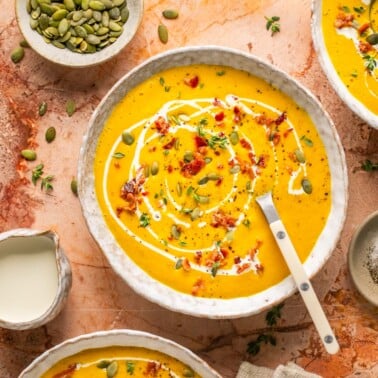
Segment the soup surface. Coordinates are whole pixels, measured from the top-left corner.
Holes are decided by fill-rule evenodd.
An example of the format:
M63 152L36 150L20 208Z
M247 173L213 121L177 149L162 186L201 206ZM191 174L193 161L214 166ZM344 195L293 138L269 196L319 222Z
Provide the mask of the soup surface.
M136 347L122 347L112 347L86 350L61 360L40 377L43 378L56 378L60 377L83 378L104 378L131 377L135 378L156 377L188 377L197 378L200 376L190 368L176 359L162 353L148 349Z
M272 191L275 202L302 261L307 258L325 225L330 209L330 174L324 146L308 114L288 97L264 81L245 72L222 66L193 65L185 67L173 68L155 75L130 91L115 108L105 124L98 143L94 167L97 197L105 219L116 240L128 256L151 277L181 292L207 298L234 298L257 293L283 280L289 273L262 213L255 202L256 196Z
M336 2L332 0L323 0L322 11L322 24L324 39L328 54L340 78L352 95L368 108L373 113L378 114L377 46L378 40L378 4L375 0L370 9L369 5L371 1L367 0L363 1L359 0L346 0L342 2Z

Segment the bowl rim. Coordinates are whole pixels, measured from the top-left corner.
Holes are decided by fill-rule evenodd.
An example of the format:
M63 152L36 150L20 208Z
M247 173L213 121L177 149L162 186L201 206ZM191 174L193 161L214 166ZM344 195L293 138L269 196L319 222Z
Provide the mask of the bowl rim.
M345 221L348 196L348 179L344 152L334 124L315 96L301 84L281 70L253 55L232 48L211 46L192 46L173 49L152 57L130 71L115 84L104 97L92 115L80 151L78 165L78 194L84 217L90 232L116 273L136 292L151 301L170 310L194 316L218 319L244 317L258 313L281 302L297 290L291 274L278 284L251 296L229 299L200 298L179 292L151 278L119 248L110 231L102 225L99 232L95 218L99 210L93 187L93 163L91 155L94 143L89 141L95 129L96 118L103 116L102 109L112 103L112 95L122 90L124 83L133 82L132 87L145 80L140 72L149 72L150 75L176 65L188 65L197 63L218 64L241 69L235 65L235 59L228 64L223 57L241 59L244 64L252 65L258 72L253 74L257 76L266 71L264 80L270 82L285 93L288 87L298 92L293 99L301 106L311 107L312 115L320 118L318 131L329 155L331 151L335 157L329 160L332 180L332 195L333 201L327 223L313 250L305 262L304 267L309 277L314 276L326 262L335 248ZM118 260L131 265L132 270L124 271ZM184 56L190 63L177 63L177 59ZM213 59L211 54L222 60L210 63ZM202 54L199 62L192 55L198 59L198 53ZM108 253L115 246L115 253ZM321 246L322 242L326 245L326 249ZM105 221L100 217L100 223ZM106 236L110 239L107 243ZM280 80L279 85L275 81Z
M311 25L313 44L319 61L324 73L339 97L351 110L368 124L372 128L378 129L378 114L375 114L370 110L350 92L340 78L328 55L323 36L323 31L321 26L322 14L322 6L323 0L312 0L311 13L312 11Z
M367 216L358 226L354 232L349 245L348 252L348 259L347 257L348 265L348 269L353 283L356 288L361 295L368 301L373 305L378 306L378 298L373 298L367 295L365 287L361 280L358 279L358 276L354 268L354 258L358 251L356 247L358 242L364 234L365 230L369 228L370 224L378 224L378 210L377 210ZM377 231L378 234L378 228Z
M148 332L129 329L114 329L106 331L97 331L90 333L80 335L66 340L45 351L34 360L20 373L19 378L32 378L39 376L45 372L56 363L64 358L88 349L96 349L113 346L118 346L143 347L152 350L158 351L175 358L189 366L204 377L211 378L221 378L221 376L205 361L189 349L172 340Z
M89 54L81 54L73 52L67 49L60 49L50 44L45 43L40 35L29 27L29 16L26 10L26 0L16 0L14 4L17 22L21 33L32 49L40 56L49 61L65 67L78 68L91 67L105 62L111 59L120 53L132 40L135 36L143 18L144 0L128 0L127 3L130 11L130 15L125 25L123 32L115 42L100 51Z

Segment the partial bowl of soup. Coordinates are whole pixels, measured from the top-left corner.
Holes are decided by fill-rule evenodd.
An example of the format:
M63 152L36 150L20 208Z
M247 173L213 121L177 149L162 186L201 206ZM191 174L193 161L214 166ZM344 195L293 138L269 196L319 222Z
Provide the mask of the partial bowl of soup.
M373 0L348 0L341 2L337 2L330 0L314 0L312 4L312 32L315 49L322 67L328 79L339 96L349 107L353 111L373 128L378 128L378 72L377 68L378 34L378 3Z
M274 200L309 276L318 272L333 251L344 222L347 199L347 178L344 155L337 133L331 121L318 102L307 90L284 73L253 56L231 49L207 46L180 48L154 57L131 71L110 90L93 114L81 151L78 173L79 197L89 229L115 271L137 292L152 301L172 310L200 317L225 318L245 316L259 312L283 300L295 291L295 286L263 215L255 202L255 197L272 190Z
M21 372L18 378L33 378L37 377L46 378L62 377L83 378L106 378L131 377L135 378L158 377L220 378L219 374L204 361L188 349L172 341L150 333L132 330L112 330L110 331L100 331L83 335L67 340L43 353Z

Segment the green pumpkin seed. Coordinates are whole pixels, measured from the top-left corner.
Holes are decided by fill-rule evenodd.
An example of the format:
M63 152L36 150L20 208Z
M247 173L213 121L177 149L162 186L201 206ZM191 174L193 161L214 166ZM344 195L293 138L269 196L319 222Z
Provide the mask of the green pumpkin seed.
M122 28L119 24L112 20L110 21L109 22L109 29L113 31L118 32L122 30Z
M114 378L118 371L118 362L116 361L114 361L110 363L111 364L107 366L106 370L107 378Z
M370 34L366 39L366 40L369 44L374 45L378 44L378 33L372 33L374 34Z
M312 185L309 179L308 178L304 178L301 183L302 185L302 187L305 193L310 194L312 193Z
M239 136L237 132L236 131L232 131L229 138L232 145L234 145L238 144L239 140Z
M187 163L191 162L193 159L193 152L189 151L187 151L186 153L185 151L184 158L184 162Z
M91 0L93 1L89 1L89 8L92 8L90 9L101 11L106 9L106 7L101 1L95 0Z
M93 11L93 15L91 16L96 20L94 21L101 22L102 18L102 13L99 11Z
M81 7L83 10L87 10L89 8L89 4L90 0L82 0L81 3Z
M204 177L197 181L199 182L196 182L200 185L202 185L206 184L209 180L210 179L206 176Z
M109 27L110 16L109 15L108 11L104 11L102 14L102 17L101 21L103 26L108 27Z
M299 150L300 149L296 149L294 153L295 153L296 158L298 162L302 164L305 163L306 160L303 151Z
M58 39L58 41L64 43L68 41L71 37L71 33L69 30L65 35Z
M21 40L19 44L21 46L19 47L28 48L31 46L29 44L26 40L22 40L22 42Z
M106 8L109 9L113 7L113 2L110 0L98 0L102 3L103 3Z
M87 42L87 47L86 52L91 53L92 53L96 52L96 48L95 46L88 43Z
M50 127L46 130L45 135L45 139L47 143L51 143L55 138L56 136L56 129L54 127Z
M53 20L58 21L59 21L66 17L68 13L68 11L64 9L61 9L57 10L57 11L53 13L52 18Z
M31 7L34 11L38 6L38 4L37 0L30 0Z
M75 10L76 6L75 2L72 0L64 0L63 3L67 10L71 11Z
M88 34L87 35L87 31L83 27L78 25L74 27L76 33L79 37L86 38Z
M18 63L23 59L24 55L24 48L20 46L18 47L16 47L11 53L11 59L13 62L14 63Z
M74 101L75 100L70 99L68 101L67 99L66 106L66 110L67 114L71 117L74 113L76 109L76 105Z
M166 26L162 24L161 23L158 27L158 35L161 42L165 44L168 42L168 30Z
M76 196L78 196L78 191L77 180L74 178L73 178L70 185L72 193Z
M38 8L32 11L31 14L31 18L37 20L41 14L41 9L39 6Z
M128 145L132 145L133 144L135 139L134 136L130 133L126 131L125 130L122 134L122 139L124 143Z
M234 166L230 168L229 172L232 174L235 174L240 172L241 168L239 165L234 165Z
M101 41L97 36L93 34L89 34L86 38L86 40L89 44L94 45L98 45L102 42Z
M47 103L44 101L40 103L38 108L38 112L39 116L41 116L45 115L45 114L47 110Z
M72 20L74 21L78 21L83 17L83 13L82 10L78 10L74 12L73 13Z
M101 27L96 31L96 35L100 35L99 36L107 34L109 32L109 28L105 27Z
M184 368L183 373L183 377L187 378L191 378L195 377L195 374L193 370L189 368Z
M159 163L156 161L154 161L151 165L151 175L156 175L159 171Z
M171 233L174 239L178 240L180 238L181 234L181 233L177 225L172 225L171 229Z
M150 168L148 164L147 163L144 167L144 175L146 178L149 177L150 172Z
M94 34L95 31L94 30L92 26L86 23L82 26L84 28L88 35L89 34Z
M201 210L197 207L195 208L194 208L192 212L190 214L191 220L193 221L197 219L201 216Z
M36 152L33 150L29 149L25 149L21 151L21 156L25 159L29 161L33 161L36 160L37 156Z
M41 29L41 30L45 30L48 26L49 28L50 18L47 14L43 13L39 18L38 20L38 24Z
M84 11L83 12L83 17L87 19L91 19L93 15L93 11L92 9L88 9Z
M56 8L51 6L51 5L45 3L41 3L40 6L41 12L42 12L48 15L48 16L52 16L52 15L56 10Z
M120 10L122 11L120 13L121 21L124 23L126 23L129 17L129 11L127 7L126 7Z
M64 18L64 19L61 20L58 27L58 31L60 36L63 37L67 32L70 27L70 21Z
M174 19L178 18L178 14L179 15L177 10L171 9L167 9L162 12L163 17L167 19Z
M32 30L38 29L36 28L40 25L39 24L38 20L35 20L31 18L29 22L29 24Z
M203 204L208 204L210 202L210 198L207 196L199 195L195 197L195 199L198 203Z
M207 176L209 180L216 181L220 179L220 176L218 174L214 173L209 173Z
M120 18L121 13L119 8L115 7L109 10L109 14L110 18L114 20L118 18L119 16Z
M111 361L106 360L102 360L96 364L96 367L102 369L104 369L108 367L111 363Z
M56 47L61 49L65 49L66 46L64 46L66 45L56 40L54 40L50 43Z
M113 0L113 6L116 7L121 7L122 5L126 5L125 0Z

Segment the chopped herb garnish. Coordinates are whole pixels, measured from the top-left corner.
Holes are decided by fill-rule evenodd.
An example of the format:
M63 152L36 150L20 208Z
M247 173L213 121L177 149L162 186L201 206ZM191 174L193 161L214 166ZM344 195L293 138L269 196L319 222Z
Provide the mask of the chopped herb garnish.
M378 170L378 162L374 163L368 159L361 163L361 169L365 171L370 172L376 170Z
M165 86L164 88L165 92L169 92L171 88L171 86Z
M267 19L266 25L266 29L271 31L271 32L272 37L275 33L280 32L280 25L278 21L280 20L280 17L276 16L272 16L274 17L265 17L266 21Z
M313 143L311 139L310 139L304 135L300 138L300 139L304 141L305 144L309 147L313 147Z
M213 149L214 149L218 146L223 149L225 149L227 144L228 144L228 140L226 136L212 135L208 141L208 145Z
M147 213L142 213L139 219L139 223L141 227L147 227L150 223L150 218Z
M207 118L201 118L199 122L200 125L203 126L207 125L208 123L208 122ZM200 134L199 134L201 136L205 136Z
M352 77L357 78L358 76L358 74L356 70L354 70L351 74Z
M244 219L242 222L242 224L248 228L250 227L250 220L248 219Z
M194 189L192 186L189 186L186 191L186 194L189 196L193 193Z
M364 13L365 9L363 6L359 6L361 7L354 7L353 9L356 13L360 14Z
M265 319L268 326L273 326L277 324L277 319L280 318L281 318L281 309L283 308L284 304L282 303L278 305L273 307L271 310L267 312Z
M223 70L221 71L217 71L216 74L217 76L221 76L225 75L226 72Z
M160 77L159 80L160 85L163 86L165 85L165 81L163 77Z
M54 177L55 176L49 175L43 178L42 177L41 186L41 190L45 189L47 191L52 191L53 189L53 185L50 183L53 181Z
M220 267L220 263L221 262L217 261L213 263L211 270L211 274L214 278L216 276L218 271Z
M133 375L135 367L135 364L133 362L127 361L126 362L126 369L127 373L130 373L128 374Z
M377 63L374 57L369 55L364 55L363 58L365 61L365 66L366 68L370 73L374 71L377 65Z
M260 352L260 345L263 343L267 344L269 343L274 346L276 345L276 339L273 335L269 334L260 334L256 340L249 342L247 348L247 352L252 355L255 356Z
M38 180L42 176L43 172L44 165L41 163L40 163L33 169L32 174L32 181L35 186Z
M347 6L343 6L341 7L342 11L343 11L347 13L350 13L350 8Z
M121 158L125 157L125 154L121 152L117 152L113 154L112 157L117 159L121 159Z

